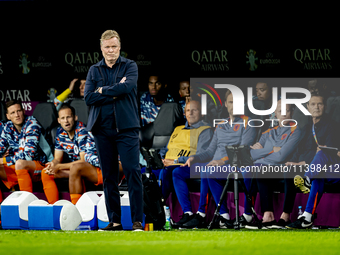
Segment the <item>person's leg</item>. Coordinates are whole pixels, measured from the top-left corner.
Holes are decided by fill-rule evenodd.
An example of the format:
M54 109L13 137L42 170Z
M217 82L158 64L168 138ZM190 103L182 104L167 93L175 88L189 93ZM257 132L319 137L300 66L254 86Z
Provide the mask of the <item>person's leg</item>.
M188 167L178 167L173 170L172 175L173 183L176 194L179 202L184 213L187 212L192 212L191 202L190 199L189 195L189 191L186 180L190 178L190 168Z
M138 129L131 129L124 131L120 131L117 136L116 142L121 162L123 169L127 182L130 202L131 216L132 222L143 222L143 188L142 184L141 171L139 163L139 133Z
M180 168L178 169L183 169L183 167L181 167L178 165L170 165L172 166L165 167L161 173L159 178L161 181L161 186L163 198L166 200L168 197L171 191L173 191L174 186L173 185L173 173L174 169Z
M69 180L69 189L71 201L74 205L77 202L83 193L83 185L82 178L89 180L91 182L96 184L98 181L97 168L87 162L79 162L77 163L72 165L70 169Z
M200 192L200 197L198 209L198 212L206 214L207 198L209 190L209 185L207 175L206 173L201 173L201 177Z
M224 187L226 183L226 181L225 179L221 179L210 178L206 179L208 180L209 187L216 204L217 205L220 200L221 195ZM226 199L227 198L223 199L220 210L220 214L229 214L229 211L227 207Z
M288 173L284 175L284 188L285 194L284 201L283 212L280 218L286 221L287 223L290 219L290 215L293 209L294 204L296 195L296 190L292 176L289 176L289 173Z
M22 191L33 192L32 181L31 175L32 176L33 175L35 168L35 162L33 161L21 160L17 160L15 164L15 170L18 178L18 182L20 190Z
M249 202L246 197L246 193L244 196L245 196L244 201L244 214L249 216L250 218L252 214L251 206L254 206L255 202L256 195L257 185L256 179L254 177L255 174L249 171L250 172L242 172L242 174L243 180L240 180L244 182L244 183L248 193L251 197L252 199L252 203Z
M314 214L317 206L323 194L324 188L325 179L314 179L312 182L311 191L310 191L306 206L305 212L307 212L311 214L312 215Z
M18 182L17 176L15 170L15 165L8 166L6 160L5 156L2 160L2 166L3 172L2 170L1 180L8 189L10 189L19 183Z
M269 179L265 179L257 178L257 183L260 195L261 209L262 213L264 214L263 217L263 223L267 222L271 222L275 220L274 218L273 209L273 194L272 187L271 183L275 180Z
M118 152L116 147L115 136L116 135L115 131L108 129L101 129L93 133L94 138L99 160L102 172L103 180L103 184L106 206L108 217L110 223L121 224L121 217L120 196L118 188L119 174Z

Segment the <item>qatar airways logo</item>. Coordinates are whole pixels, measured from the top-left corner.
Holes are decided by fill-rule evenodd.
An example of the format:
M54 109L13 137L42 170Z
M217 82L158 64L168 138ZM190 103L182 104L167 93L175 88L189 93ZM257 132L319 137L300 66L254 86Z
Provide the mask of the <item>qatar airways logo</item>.
M289 104L294 105L305 115L311 115L309 111L302 104L309 101L311 97L310 93L307 89L294 87L281 87L281 114L286 116L286 105ZM233 96L233 115L244 115L245 98L243 93L241 89L235 85L229 84L215 84L214 87L216 89L229 89ZM272 114L276 110L278 102L278 88L273 86L272 91L272 105L269 109L265 110L259 110L254 108L253 103L253 88L248 86L247 91L247 104L250 112L256 115L263 116L267 116ZM201 115L207 115L207 94L201 94ZM264 125L263 121L259 119L253 119L249 121L248 125L254 127L260 127ZM296 93L305 95L303 98L295 98L291 99L287 98L287 93ZM214 126L218 123L222 121L227 124L227 120L223 119L214 119ZM255 121L261 122L261 125L252 125ZM295 122L295 126L297 125L297 121L292 119L288 120ZM275 121L275 119L266 119L266 121ZM210 97L213 94L209 93ZM217 94L215 90L213 91Z

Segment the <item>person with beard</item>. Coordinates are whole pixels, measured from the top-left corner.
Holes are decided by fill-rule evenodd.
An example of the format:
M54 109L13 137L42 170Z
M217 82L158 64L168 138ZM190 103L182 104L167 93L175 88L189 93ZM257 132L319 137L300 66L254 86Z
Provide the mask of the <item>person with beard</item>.
M55 142L55 152L54 159L46 164L46 166L43 170L42 175L42 179L44 191L45 194L49 203L52 204L59 200L59 194L58 189L54 180L56 178L68 178L73 165L78 162L85 162L86 145L88 134L83 123L77 120L77 117L75 113L75 109L67 104L61 106L58 112L58 122L60 126L57 131ZM64 157L64 152L67 156L67 158ZM72 202L72 195L71 200Z

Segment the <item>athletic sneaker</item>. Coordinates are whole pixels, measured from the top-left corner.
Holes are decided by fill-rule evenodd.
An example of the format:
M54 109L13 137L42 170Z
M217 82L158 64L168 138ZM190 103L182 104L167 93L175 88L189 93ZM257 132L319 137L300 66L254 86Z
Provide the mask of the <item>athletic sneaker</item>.
M188 229L197 228L202 228L206 227L205 217L203 217L199 214L195 214L193 218L189 221L183 224L182 227L183 228L190 228Z
M183 226L182 225L188 222L193 219L195 215L193 214L189 215L188 213L184 213L181 217L181 219L177 222L172 223L172 227L174 228L178 228Z
M134 222L132 228L133 231L143 231L143 227L141 223L142 222Z
M252 222L248 222L246 219L242 214L239 218L239 224L240 228L245 228L246 225L251 223Z
M278 222L277 223L277 224L272 225L272 227L270 228L275 229L283 229L287 227L285 226L291 224L291 221L290 220L286 222L285 220L280 218Z
M310 180L306 175L306 177L305 179L300 176L301 175L296 175L294 178L294 182L295 186L299 188L300 189L302 193L306 194L310 192L311 185Z
M264 222L256 223L258 222L253 221L245 226L246 229L256 230L261 229L271 229L273 225L277 225L277 222L274 220L270 222Z
M219 228L224 229L234 229L234 224L235 220L228 220L220 216L219 223Z
M311 222L306 220L305 217L305 216L300 215L296 221L292 223L287 225L286 228L289 229L308 229L312 227L313 223L313 221Z
M122 226L121 224L116 226L113 226L113 223L109 223L106 227L98 230L99 231L119 231L123 230Z

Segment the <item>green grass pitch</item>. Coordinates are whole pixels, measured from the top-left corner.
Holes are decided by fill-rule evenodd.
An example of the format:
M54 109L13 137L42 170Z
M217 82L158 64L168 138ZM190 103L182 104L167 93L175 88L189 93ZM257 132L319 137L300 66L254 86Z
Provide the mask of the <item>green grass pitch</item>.
M194 255L203 254L207 255L216 254L240 254L244 255L267 254L340 254L340 231L336 230L262 230L258 231L242 230L238 231L232 230L215 230L211 231L205 230L179 231L181 230L164 231L142 232L121 231L115 232L81 231L34 231L12 230L0 230L0 248L1 254L63 254L89 254L93 255L106 254L156 254L160 255L169 254L174 254L178 255L185 254Z

